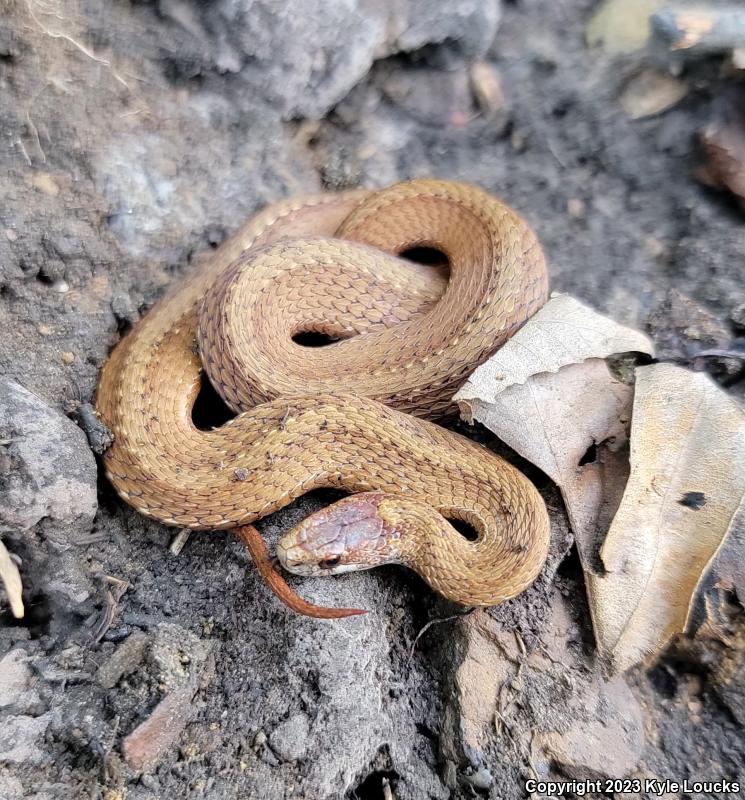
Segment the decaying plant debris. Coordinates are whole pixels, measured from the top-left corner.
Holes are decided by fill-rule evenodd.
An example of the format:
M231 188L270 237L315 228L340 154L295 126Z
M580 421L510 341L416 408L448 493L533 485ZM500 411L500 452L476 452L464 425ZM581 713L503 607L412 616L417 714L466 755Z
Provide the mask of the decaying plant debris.
M706 376L672 365L624 366L632 381L624 382L612 374L603 357L632 350L652 356L653 348L647 338L591 311L568 296L553 297L496 355L477 370L456 397L465 417L482 423L549 476L560 486L582 561L598 650L617 669L627 669L646 657L657 655L674 634L685 632L702 583L733 528L745 491L745 412ZM744 554L731 551L727 559L738 563Z
M5 589L6 598L14 617L21 619L24 615L24 606L22 596L22 582L18 566L15 562L3 543L0 540L0 580Z

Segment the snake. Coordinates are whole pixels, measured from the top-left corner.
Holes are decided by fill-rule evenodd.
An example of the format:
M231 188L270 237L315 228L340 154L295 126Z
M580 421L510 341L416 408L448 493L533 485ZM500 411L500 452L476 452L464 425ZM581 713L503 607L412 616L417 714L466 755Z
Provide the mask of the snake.
M517 595L535 580L547 556L550 528L545 503L530 479L486 447L436 423L454 414L452 397L470 373L509 339L544 303L549 289L545 259L535 233L511 207L475 185L435 179L416 179L381 189L352 189L280 200L258 213L171 289L115 346L100 374L95 409L115 438L103 457L106 476L122 499L144 515L167 525L204 530L235 529L257 558L266 556L266 546L257 540L252 523L316 488L337 488L350 495L309 517L280 538L275 553L287 572L303 575L331 575L395 562L413 568L435 591L464 606L493 606ZM212 428L194 422L195 401L208 380L235 416ZM306 336L323 337L324 346L308 347ZM475 536L462 535L458 523L470 526ZM342 608L337 616L360 611Z

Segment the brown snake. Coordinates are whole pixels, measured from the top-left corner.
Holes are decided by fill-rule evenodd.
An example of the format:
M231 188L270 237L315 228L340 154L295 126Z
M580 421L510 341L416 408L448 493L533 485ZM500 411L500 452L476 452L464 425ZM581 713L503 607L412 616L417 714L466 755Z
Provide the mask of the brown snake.
M121 496L143 514L170 525L199 529L234 528L247 541L251 523L317 487L336 487L358 494L310 517L281 540L277 552L285 568L303 574L342 572L389 562L407 563L444 596L466 605L493 605L517 594L534 580L546 557L549 534L547 511L537 490L520 472L485 448L419 417L437 418L452 411L450 399L468 374L522 325L547 299L547 276L542 252L532 231L509 207L474 186L420 179L375 192L362 190L283 201L264 210L222 245L210 259L162 301L118 344L102 372L97 395L97 411L116 437L105 457L106 474ZM202 381L203 365L217 391L238 416L215 430L198 430L192 420L192 409ZM451 272L447 281L434 269L396 256L416 247L433 247L445 255ZM293 335L310 330L341 340L325 347L309 348L294 342ZM479 535L468 542L446 520L469 522Z

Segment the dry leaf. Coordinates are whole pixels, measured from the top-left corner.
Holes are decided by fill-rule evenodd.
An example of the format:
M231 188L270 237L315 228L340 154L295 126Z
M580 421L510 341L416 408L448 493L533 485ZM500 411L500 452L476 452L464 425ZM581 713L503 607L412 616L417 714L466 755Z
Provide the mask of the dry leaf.
M20 574L17 566L4 545L0 540L0 578L5 588L11 608L14 617L19 619L24 616L24 608L22 600L22 584Z
M745 413L706 377L668 364L637 369L637 390L613 378L602 356L631 349L651 353L651 346L645 336L617 325L567 297L555 298L488 362L478 369L456 397L464 417L480 421L523 456L542 469L561 488L582 561L599 651L621 670L658 651L677 632L687 629L704 576L721 588L740 588L743 538L729 534L734 518L745 519ZM629 464L627 436L634 402Z
M604 358L612 354L635 351L653 355L653 346L648 337L641 333L625 327L599 314L568 295L559 294L553 296L495 355L475 371L454 398L459 405L463 418L472 422L471 407L475 403L493 403L504 390L517 384L524 384L530 377L546 372L557 372L560 368L592 358Z
M688 88L685 82L661 70L647 68L632 77L627 83L620 98L620 104L631 119L640 119L659 114L673 107L687 94Z
M602 572L597 560L598 550L623 491L628 474L627 427L630 419L633 388L614 379L603 359L590 359L584 362L563 367L558 373L544 373L534 376L525 384L511 387L493 402L469 401L470 415L494 432L513 449L551 477L561 490L584 570L588 572Z
M561 489L585 571L599 568L592 562L597 553L598 519L610 519L623 490L628 472L625 450L633 389L612 376L603 358L616 352L637 351L652 354L653 346L645 335L624 327L586 307L568 295L555 296L487 362L476 370L455 397L466 420L478 420L524 457L544 471Z
M608 52L617 53L636 51L644 47L651 33L650 16L665 0L605 0L595 10L586 27L586 39L589 46L600 45Z
M600 553L607 575L589 578L588 588L599 650L621 670L658 651L675 634L685 630L698 588L727 537L745 496L745 412L707 377L666 363L638 369L631 432L631 472L623 498Z
M480 421L516 451L543 470L560 487L586 575L603 573L598 557L600 544L620 501L628 475L628 432L634 388L613 377L603 358L617 352L638 351L652 355L653 347L647 336L624 327L586 307L567 295L553 297L494 357L477 369L455 398L465 419Z
M745 115L741 113L731 114L731 118L710 123L701 134L701 140L706 157L706 163L698 170L697 175L701 181L713 187L726 189L735 194L741 204L745 204Z

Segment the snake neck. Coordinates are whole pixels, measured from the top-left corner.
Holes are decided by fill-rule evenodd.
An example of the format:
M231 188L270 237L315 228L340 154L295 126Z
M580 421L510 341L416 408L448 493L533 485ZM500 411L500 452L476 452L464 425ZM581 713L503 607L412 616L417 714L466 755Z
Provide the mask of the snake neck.
M414 498L380 492L367 492L346 498L304 520L280 541L277 552L284 567L297 574L316 576L369 568L388 563L399 563L414 569L436 590L449 599L464 605L483 606L495 605L518 594L535 579L545 558L548 541L548 518L545 512L532 515L529 508L541 508L539 504L528 504L503 517L484 511L487 518L481 519L477 513L463 509L435 509L430 504ZM477 538L471 541L458 532L447 517L470 523L478 532Z
M381 500L378 506L378 514L383 522L391 548L392 558L416 571L427 583L447 598L466 605L493 605L504 601L514 594L514 590L505 591L505 587L515 586L515 566L521 552L511 540L506 525L488 526L477 515L456 510L447 511L448 516L466 523L473 527L477 534L475 539L470 539L457 530L448 518L428 504L399 497ZM534 570L530 569L520 590L535 578Z

